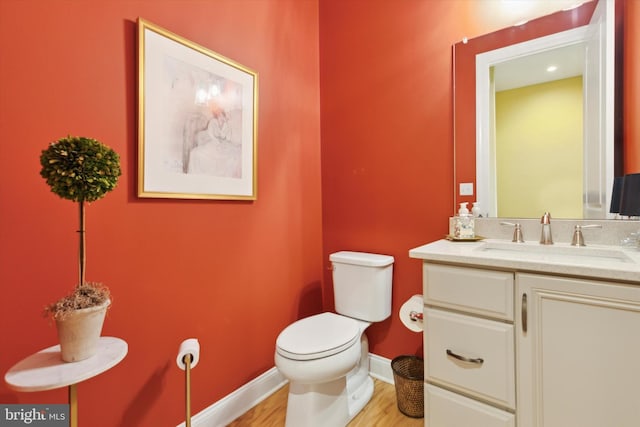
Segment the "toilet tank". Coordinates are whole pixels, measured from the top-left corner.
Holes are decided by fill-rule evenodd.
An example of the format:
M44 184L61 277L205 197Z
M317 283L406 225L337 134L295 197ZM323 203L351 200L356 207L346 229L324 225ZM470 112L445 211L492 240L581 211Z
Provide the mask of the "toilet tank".
M391 313L391 295L393 264L394 260L393 256L359 252L341 251L329 255L332 263L332 271L335 309L337 313L350 317L371 322L381 321L389 317Z

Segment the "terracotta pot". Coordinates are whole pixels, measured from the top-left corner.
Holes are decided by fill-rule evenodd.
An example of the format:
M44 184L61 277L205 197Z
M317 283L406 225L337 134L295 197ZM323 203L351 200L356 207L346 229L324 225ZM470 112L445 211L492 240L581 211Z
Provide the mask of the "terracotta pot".
M59 341L61 349L61 357L64 362L74 362L86 359L94 355L97 350L97 346L101 333L107 309L112 301L108 300L100 306L77 310L67 316L61 320L56 320Z

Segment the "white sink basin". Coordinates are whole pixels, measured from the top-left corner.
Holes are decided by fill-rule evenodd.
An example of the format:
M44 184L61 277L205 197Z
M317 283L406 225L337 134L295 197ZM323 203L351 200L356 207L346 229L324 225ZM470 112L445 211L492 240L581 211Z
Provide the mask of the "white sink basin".
M490 242L486 242L474 249L474 252L483 252L489 255L504 258L523 260L556 262L585 264L636 263L635 260L630 257L621 249L584 246L584 247L571 246L567 244L543 245L532 243Z

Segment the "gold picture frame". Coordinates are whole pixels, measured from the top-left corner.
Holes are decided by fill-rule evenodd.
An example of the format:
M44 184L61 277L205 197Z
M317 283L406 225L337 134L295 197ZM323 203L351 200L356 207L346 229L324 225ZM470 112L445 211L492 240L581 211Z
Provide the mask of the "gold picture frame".
M138 197L153 198L252 200L257 199L257 136L258 74L253 70L138 17Z

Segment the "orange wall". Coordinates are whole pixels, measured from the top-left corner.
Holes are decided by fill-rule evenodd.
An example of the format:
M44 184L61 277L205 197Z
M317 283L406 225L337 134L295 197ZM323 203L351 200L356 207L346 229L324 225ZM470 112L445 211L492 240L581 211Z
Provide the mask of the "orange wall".
M640 20L640 0L623 0L624 18L624 90L623 95L624 111L623 122L624 126L623 137L625 150L624 167L625 173L640 173L640 122L639 118L640 106L640 57L637 53L640 45L640 29L637 24Z
M323 252L325 261L331 252L342 249L378 252L395 256L392 319L371 326L368 330L371 352L389 358L402 354L422 354L421 336L405 329L396 315L400 307L411 295L422 293L421 262L407 257L409 249L443 237L448 231L448 219L453 207L452 45L466 37L470 38L508 25L494 19L483 21L476 14L477 0L406 0L401 2L386 0L320 0L320 35L323 226ZM326 308L333 308L330 270L324 273L324 299Z
M0 7L0 281L2 292L0 300L0 374L25 356L57 343L54 327L41 317L42 307L73 288L76 278L76 205L52 195L39 173L39 155L49 142L68 134L96 137L120 153L124 172L117 190L87 208L88 280L102 281L110 287L115 297L102 334L126 339L130 353L117 367L78 386L80 425L93 427L174 426L184 419L184 373L174 364L179 344L188 337L199 337L203 354L192 378L192 413L196 413L272 367L275 338L283 327L299 317L320 311L322 278L319 96L318 5L316 0L117 1L1 0ZM251 68L259 72L258 200L249 202L137 199L136 190L136 17L142 17ZM17 394L0 382L0 403L66 403L66 390Z
M456 19L466 2L409 0L400 2L380 0L320 1L322 168L324 260L331 252L342 249L377 252L395 256L392 319L371 326L368 330L371 352L389 358L402 354L422 354L421 336L404 328L397 316L400 305L412 295L422 293L420 261L408 257L409 249L440 238L446 234L452 202L453 158L452 129L451 45L465 35L461 20ZM333 307L330 272L325 271L325 306Z

